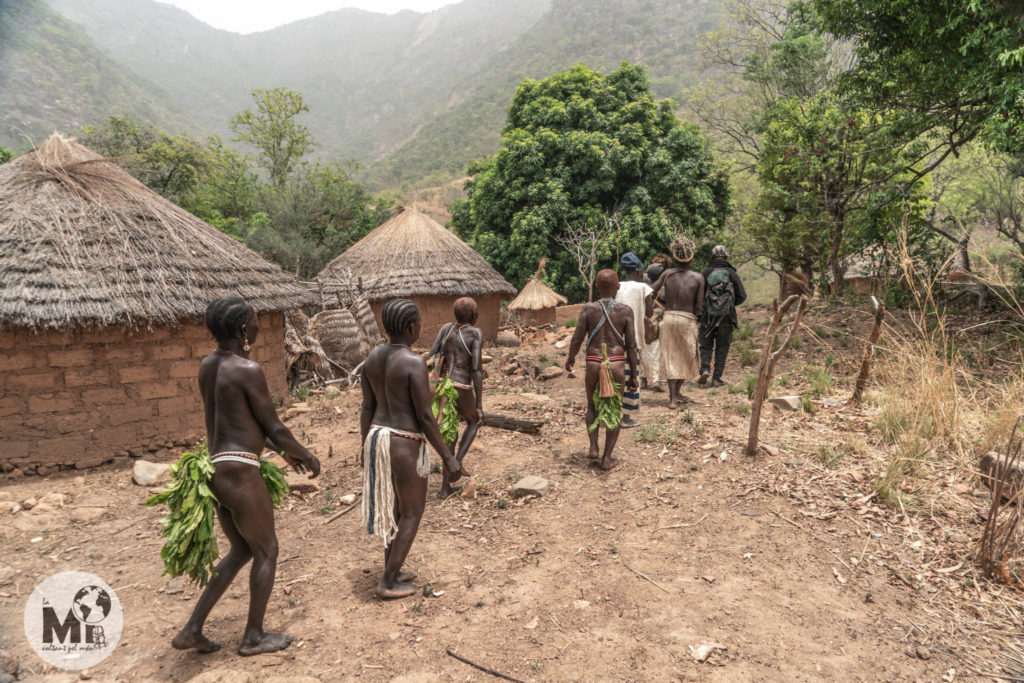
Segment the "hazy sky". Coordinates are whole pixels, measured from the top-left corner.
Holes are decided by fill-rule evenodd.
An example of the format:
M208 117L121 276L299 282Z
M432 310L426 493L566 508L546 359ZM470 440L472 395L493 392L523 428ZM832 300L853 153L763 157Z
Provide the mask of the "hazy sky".
M371 11L391 14L406 9L422 12L427 12L449 4L454 4L460 0L243 0L160 0L181 8L206 23L215 27L240 33L247 33L265 30L301 19L318 15L328 11L353 7Z

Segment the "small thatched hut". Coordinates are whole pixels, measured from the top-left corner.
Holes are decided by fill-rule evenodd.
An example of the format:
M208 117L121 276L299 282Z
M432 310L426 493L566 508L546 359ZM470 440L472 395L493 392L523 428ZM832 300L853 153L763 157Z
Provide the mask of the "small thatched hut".
M508 304L508 309L517 313L524 325L538 326L556 322L556 307L560 304L567 304L568 300L563 296L555 292L540 279L545 263L542 259L535 275L527 281L516 298Z
M410 298L418 304L424 322L419 344L430 345L442 325L453 319L452 306L457 298L470 295L476 299L480 312L479 326L486 339L495 339L498 331L501 301L514 295L516 290L476 252L438 222L414 208L400 208L393 216L331 262L316 278L327 288L342 285L351 286L353 277L362 280L364 296L369 300L378 323L383 304L395 297Z
M262 364L273 394L283 396L286 391L283 313L310 301L310 295L295 280L241 244L149 190L122 169L78 144L55 135L42 147L0 167L0 425L5 442L0 450L0 469L47 473L63 467L84 467L177 444L202 433L203 419L196 377L200 359L215 347L202 319L208 302L221 295L245 297L259 311L261 328L253 356Z

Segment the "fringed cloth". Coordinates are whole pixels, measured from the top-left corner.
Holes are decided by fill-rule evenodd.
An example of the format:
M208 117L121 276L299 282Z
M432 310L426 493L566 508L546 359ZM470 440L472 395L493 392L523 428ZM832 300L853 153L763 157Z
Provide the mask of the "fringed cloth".
M211 464L215 465L220 462L240 462L259 467L261 461L259 456L255 454L246 452L221 452L210 457Z
M397 524L394 514L396 500L392 475L390 445L392 436L418 441L420 445L417 461L417 474L422 478L427 478L430 471L430 460L425 435L378 425L372 425L363 444L364 477L361 509L363 522L366 526L368 534L376 534L382 538L385 546L389 545L397 533Z
M623 390L623 399L622 404L623 410L633 412L638 410L640 406L639 377L643 374L638 367L638 379L637 391L633 392L628 391L628 385L632 375L631 368L627 365L625 371L626 386Z
M698 343L699 327L695 316L687 311L666 311L660 329L661 354L659 371L660 379L677 380L695 380L699 373Z

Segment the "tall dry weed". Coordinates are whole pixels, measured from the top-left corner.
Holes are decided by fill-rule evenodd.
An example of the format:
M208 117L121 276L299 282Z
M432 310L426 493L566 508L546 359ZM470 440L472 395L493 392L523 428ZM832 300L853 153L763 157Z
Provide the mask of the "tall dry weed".
M948 474L953 470L965 479L976 480L978 455L1007 436L1018 413L1024 409L1024 378L1019 351L1003 350L1017 362L1005 362L993 376L987 376L972 365L973 360L991 353L977 335L968 330L951 328L933 296L938 289L938 276L926 274L910 255L904 239L893 253L899 263L912 301L903 320L887 324L875 365L880 388L872 399L881 408L874 427L889 448L876 481L876 491L882 499L902 504L908 501L910 492L927 494L929 479L939 474ZM1012 296L1012 289L1004 288L1003 296ZM1024 307L1017 301L1018 308L1024 315Z

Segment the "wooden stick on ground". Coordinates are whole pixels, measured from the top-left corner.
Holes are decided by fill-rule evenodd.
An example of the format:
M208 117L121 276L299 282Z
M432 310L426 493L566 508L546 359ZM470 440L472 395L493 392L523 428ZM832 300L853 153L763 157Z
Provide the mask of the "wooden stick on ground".
M324 524L327 524L334 521L359 506L361 496L357 496L356 500L347 508L338 512L334 514L325 521Z
M487 667L478 664L454 652L450 648L446 648L446 654L456 659L486 673L499 678L517 683L524 683L523 681L501 673Z
M482 424L485 426L494 427L531 434L538 434L543 423L542 421L523 420L498 414L484 412Z
M639 577L644 579L664 592L671 594L671 591L670 591L659 584L646 575L636 570L624 562L621 562L621 564Z
M745 449L746 456L755 456L757 452L761 411L773 370L778 360L787 350L799 326L808 302L807 296L793 293L780 306L777 297L773 302L773 313L762 351L752 403L748 439ZM785 340L778 350L772 351L783 318L798 299L800 303L795 317L789 329Z
M870 371L870 363L873 353L874 348L878 341L880 335L885 312L885 308L884 303L880 302L873 296L871 296L876 308L874 325L871 332L863 353L861 367L850 402L856 403L861 401L863 393Z

